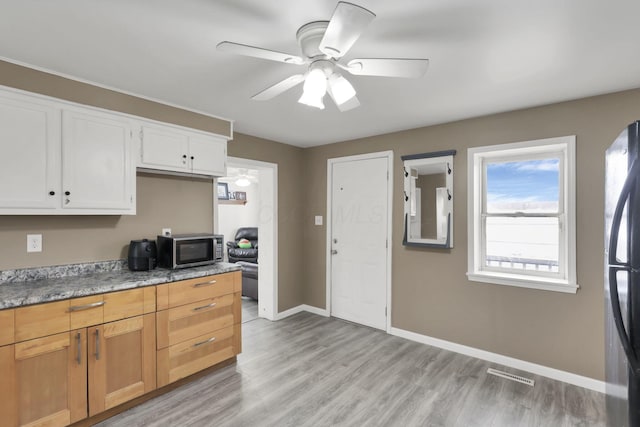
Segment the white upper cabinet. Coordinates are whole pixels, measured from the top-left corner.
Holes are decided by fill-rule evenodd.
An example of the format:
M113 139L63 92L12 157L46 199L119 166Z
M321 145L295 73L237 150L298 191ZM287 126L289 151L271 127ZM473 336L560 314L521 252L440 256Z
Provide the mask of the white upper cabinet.
M139 158L138 167L149 169L182 173L205 175L214 177L226 175L226 139L204 133L194 132L171 126L166 126L155 124L143 123L141 129L140 157Z
M0 90L0 215L119 214L136 214L135 171L131 127L128 119L116 114L111 114L69 103L59 102L46 97L26 95L17 91Z
M0 213L18 213L22 209L46 210L55 208L60 202L60 111L50 106L28 101L14 96L0 97Z
M63 165L62 171L63 208L72 210L83 209L112 211L126 213L133 208L135 214L135 166L133 162L131 137L132 133L129 121L120 117L93 111L89 112L69 110L63 110L62 141Z
M190 157L192 172L198 174L204 174L216 176L226 176L226 152L227 142L225 139L201 135L195 135L190 138Z

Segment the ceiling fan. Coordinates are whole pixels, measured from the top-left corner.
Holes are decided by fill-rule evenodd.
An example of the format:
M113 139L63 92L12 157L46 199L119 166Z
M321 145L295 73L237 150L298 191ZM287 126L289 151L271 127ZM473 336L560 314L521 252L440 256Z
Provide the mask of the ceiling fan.
M303 56L298 56L262 48L226 41L217 44L217 50L242 55L297 65L309 65L305 74L295 74L254 95L253 100L269 100L303 82L303 93L298 102L324 110L323 99L327 91L340 111L347 111L360 105L353 85L339 72L343 70L353 75L411 78L418 78L424 75L428 66L428 59L372 58L353 59L343 65L340 61L376 15L369 10L351 3L340 1L337 5L330 21L316 21L305 24L297 32L297 37Z

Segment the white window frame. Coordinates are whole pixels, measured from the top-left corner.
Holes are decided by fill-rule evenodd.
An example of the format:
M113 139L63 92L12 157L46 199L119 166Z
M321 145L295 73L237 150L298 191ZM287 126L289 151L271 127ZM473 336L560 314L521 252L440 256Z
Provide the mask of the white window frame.
M576 278L576 264L575 153L575 136L560 137L472 148L468 149L468 265L467 278L473 281L570 293L576 293L579 287ZM485 267L483 260L486 246L483 216L483 208L486 202L486 161L508 160L513 161L537 160L551 157L560 159L559 174L561 178L559 193L559 263L558 273L542 272L531 270L516 270Z

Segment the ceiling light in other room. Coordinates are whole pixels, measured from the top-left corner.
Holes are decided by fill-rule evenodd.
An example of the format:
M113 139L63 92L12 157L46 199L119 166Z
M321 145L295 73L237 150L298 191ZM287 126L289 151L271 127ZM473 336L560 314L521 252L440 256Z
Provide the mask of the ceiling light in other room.
M353 98L357 94L350 82L338 73L333 73L329 78L329 89L337 105L341 105Z
M298 102L315 108L324 109L324 105L322 100L327 90L327 78L325 72L319 68L315 68L310 70L305 80L303 88L303 93Z
M250 180L243 176L244 177L241 177L235 181L235 184L240 187L246 187L250 185Z

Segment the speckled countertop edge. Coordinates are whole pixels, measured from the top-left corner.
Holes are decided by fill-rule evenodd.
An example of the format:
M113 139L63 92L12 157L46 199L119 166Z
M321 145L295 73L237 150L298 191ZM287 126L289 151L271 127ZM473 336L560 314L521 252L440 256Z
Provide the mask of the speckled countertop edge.
M54 277L33 280L13 281L0 282L0 309L14 308L29 305L63 300L67 299L161 284L204 276L242 270L239 265L227 263L218 263L210 265L177 270L159 269L148 271L133 272L126 269L116 269L109 271L94 272L72 276Z

